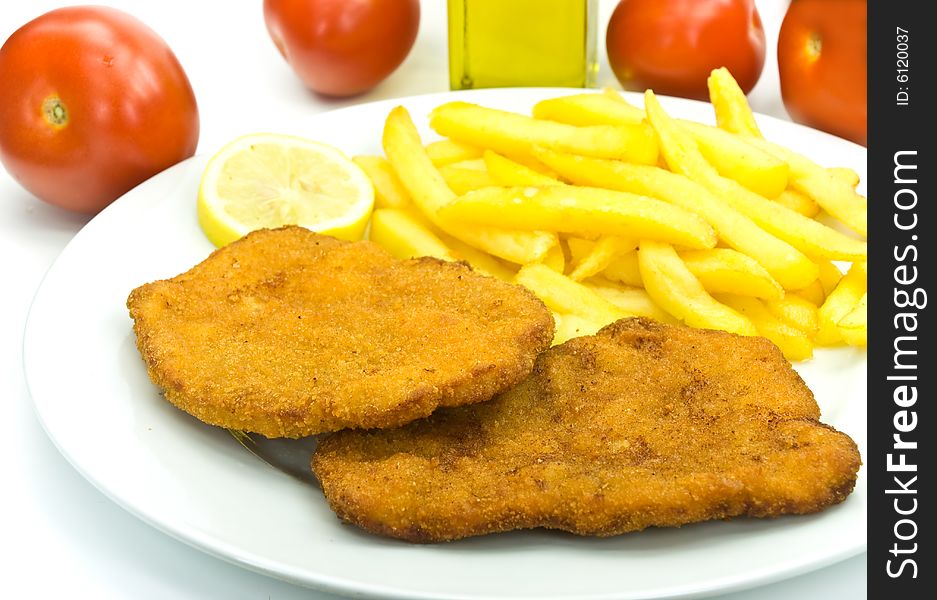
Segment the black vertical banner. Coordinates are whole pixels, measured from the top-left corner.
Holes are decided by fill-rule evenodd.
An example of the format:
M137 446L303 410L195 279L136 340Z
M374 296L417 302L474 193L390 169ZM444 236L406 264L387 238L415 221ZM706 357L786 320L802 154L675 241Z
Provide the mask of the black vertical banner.
M869 0L868 5L868 74L869 128L868 183L870 220L869 293L869 345L868 454L865 458L869 487L868 573L870 598L931 598L937 588L937 565L933 565L935 499L923 489L934 490L934 466L937 461L934 380L937 369L933 317L928 303L937 267L933 239L937 232L937 202L933 183L937 176L934 156L937 152L936 101L932 76L937 64L937 35L927 14L934 4L909 0Z

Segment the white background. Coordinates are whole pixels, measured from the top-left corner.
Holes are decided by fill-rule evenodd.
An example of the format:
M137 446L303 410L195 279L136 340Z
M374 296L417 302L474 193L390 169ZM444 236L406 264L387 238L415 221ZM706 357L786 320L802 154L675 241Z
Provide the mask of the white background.
M331 600L335 598L250 572L199 552L147 526L105 498L70 467L38 425L22 374L21 342L23 326L32 297L46 269L69 240L89 219L38 202L0 169L0 246L5 282L0 297L0 434L0 596L14 598L92 597L97 598L251 598ZM344 105L448 89L445 1L423 0L420 34L409 57L399 70L372 92L346 101L325 100L305 91L272 45L264 27L261 1L212 2L205 0L142 2L103 0L105 4L124 9L144 21L169 43L185 68L198 99L201 119L200 153L211 153L240 133L278 128L292 120ZM724 596L729 599L797 599L865 598L866 554L817 571L765 587ZM785 0L757 0L769 40L765 71L749 100L756 111L781 117L786 116L779 96L774 44L786 4ZM31 19L68 2L41 0L26 2L0 2L0 41ZM598 84L617 85L604 59L604 30L615 1L600 0L599 54L603 62Z

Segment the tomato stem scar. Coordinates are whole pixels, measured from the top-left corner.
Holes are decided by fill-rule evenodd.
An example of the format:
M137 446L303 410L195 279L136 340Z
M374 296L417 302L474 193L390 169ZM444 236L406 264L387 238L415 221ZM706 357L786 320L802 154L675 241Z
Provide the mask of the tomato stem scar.
M807 50L807 56L812 61L816 61L820 57L822 50L822 39L819 34L813 33L808 37Z
M42 108L42 112L44 117L49 124L56 128L60 128L65 127L68 123L68 112L65 105L57 95L50 95L43 101Z

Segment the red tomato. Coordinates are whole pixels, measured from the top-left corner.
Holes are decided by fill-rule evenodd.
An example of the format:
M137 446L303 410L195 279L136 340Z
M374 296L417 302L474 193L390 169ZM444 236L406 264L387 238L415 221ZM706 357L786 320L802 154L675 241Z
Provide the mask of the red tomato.
M88 213L96 212L142 181L194 153L198 141L199 121L195 97L186 75L172 51L158 35L134 17L115 9L100 7L69 7L48 12L15 31L0 49L0 161L20 184L39 198L65 208Z
M781 25L778 43L778 64L783 101L792 119L862 144L867 143L867 21L866 0L793 0Z
M650 87L657 93L707 100L708 96L707 79L713 69L726 66L747 94L758 81L764 65L765 37L763 26L753 0L621 0L610 18L606 39L608 58L613 71L624 88L642 91Z
M420 0L264 0L264 14L268 31L280 52L307 87L318 93L335 96L349 96L367 91L385 79L403 62L415 41L420 19Z

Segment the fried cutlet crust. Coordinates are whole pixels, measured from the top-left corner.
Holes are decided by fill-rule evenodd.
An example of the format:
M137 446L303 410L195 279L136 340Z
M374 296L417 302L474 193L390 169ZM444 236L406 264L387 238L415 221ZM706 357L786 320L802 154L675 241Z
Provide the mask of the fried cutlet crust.
M431 413L435 408L485 401L529 375L536 357L553 339L553 318L542 302L524 288L478 274L465 265L428 258L400 261L372 242L347 243L297 227L256 231L214 253L187 272L173 278L146 284L132 291L127 302L138 346L151 378L169 401L207 423L277 437L298 437L350 427L380 428L400 425Z
M845 499L854 487L860 460L856 445L848 436L818 422L819 409L811 392L774 345L762 338L658 324L644 319L626 319L605 327L594 336L575 338L542 354L531 376L512 390L485 404L437 411L430 417L390 431L342 431L322 439L311 461L331 508L345 521L375 533L416 542L441 541L515 529L543 527L586 535L609 536L654 526L663 527L738 516L767 517L815 512Z

